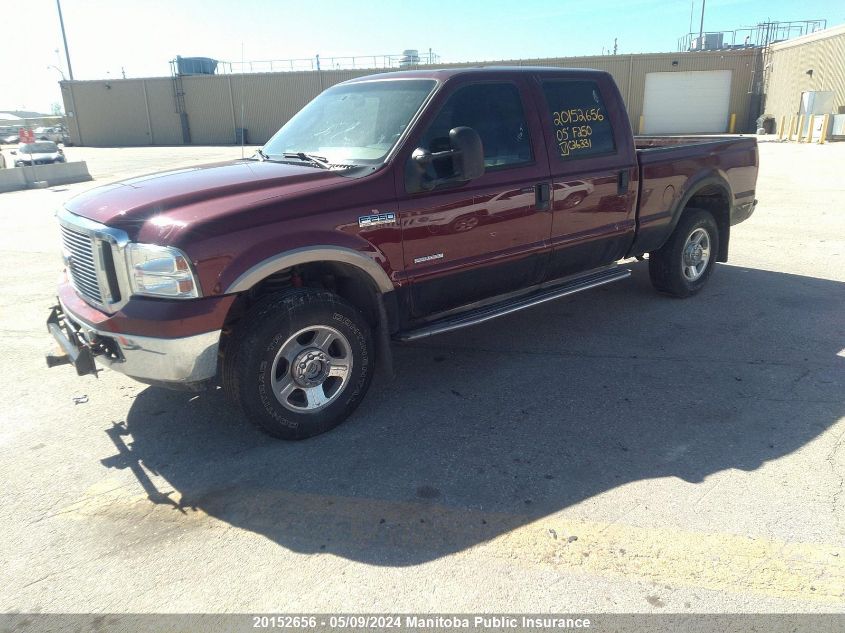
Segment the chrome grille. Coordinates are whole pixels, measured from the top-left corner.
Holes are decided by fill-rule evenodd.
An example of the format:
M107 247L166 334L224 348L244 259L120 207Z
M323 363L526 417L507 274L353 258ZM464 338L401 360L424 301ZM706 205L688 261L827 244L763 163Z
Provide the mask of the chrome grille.
M103 293L101 289L98 275L96 250L99 246L94 237L85 233L79 232L62 225L61 230L68 272L71 282L79 293L84 297L98 304L103 304Z

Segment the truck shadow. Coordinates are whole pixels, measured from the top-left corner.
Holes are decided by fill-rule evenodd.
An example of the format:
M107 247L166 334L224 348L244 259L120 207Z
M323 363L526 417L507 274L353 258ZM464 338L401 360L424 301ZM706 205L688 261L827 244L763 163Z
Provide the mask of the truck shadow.
M845 283L725 265L719 267L705 292L692 300L678 301L653 294L645 264L635 264L633 279L458 332L395 348L396 381L377 380L359 411L336 431L304 442L286 443L268 439L247 425L219 391L196 395L147 388L135 399L126 421L107 431L119 450L104 465L134 470L153 503L167 504L187 514L198 510L233 526L259 533L296 552L325 552L377 565L413 565L456 552L630 482L669 476L696 483L723 469L753 470L800 448L844 416L845 358ZM178 494L158 490L145 471L161 475Z

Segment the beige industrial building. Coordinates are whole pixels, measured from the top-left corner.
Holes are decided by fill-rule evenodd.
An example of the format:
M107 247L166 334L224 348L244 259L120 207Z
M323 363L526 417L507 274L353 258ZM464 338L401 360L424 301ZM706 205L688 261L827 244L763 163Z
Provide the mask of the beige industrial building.
M534 65L604 69L612 74L623 96L635 132L651 134L754 132L762 102L770 105L765 111L777 117L797 113L802 91L833 91L836 107L842 107L845 97L845 27L837 27L763 48L751 47L712 51L578 57L484 62L499 65ZM263 143L320 91L336 83L383 70L324 70L320 71L201 75L86 81L64 81L61 85L69 133L74 144L93 146L121 146L237 143L239 130L246 129L249 144ZM447 66L473 66L469 63Z
M832 28L771 45L765 65L766 75L766 113L774 116L779 126L785 119L787 127L791 118L798 115L835 113L839 127L830 131L845 135L845 24ZM817 101L822 98L824 103L817 103L815 113L806 112L811 96Z

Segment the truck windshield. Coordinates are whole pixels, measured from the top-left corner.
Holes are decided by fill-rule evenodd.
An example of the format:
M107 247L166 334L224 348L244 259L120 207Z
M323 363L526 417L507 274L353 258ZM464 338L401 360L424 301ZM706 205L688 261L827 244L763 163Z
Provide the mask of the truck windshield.
M374 165L381 163L394 146L435 85L433 80L384 80L338 85L323 92L285 124L262 148L267 158L288 160L293 154L309 154L324 158L331 167Z

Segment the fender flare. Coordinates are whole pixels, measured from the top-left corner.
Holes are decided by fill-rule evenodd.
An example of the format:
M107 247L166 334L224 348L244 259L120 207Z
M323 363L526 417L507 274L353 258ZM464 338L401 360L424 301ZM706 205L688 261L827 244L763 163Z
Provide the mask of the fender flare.
M317 262L338 262L352 265L360 269L370 277L379 291L383 294L394 290L394 286L388 275L378 262L364 253L345 247L326 245L314 245L290 250L273 256L255 264L235 279L225 291L225 294L239 293L248 290L265 278L275 273L296 265Z
M728 218L733 207L733 194L732 189L728 181L720 175L711 173L711 174L701 178L693 182L679 199L672 209L672 219L669 234L675 230L684 209L692 198L703 188L714 184L724 190L728 201Z
M675 231L684 209L692 198L705 187L713 185L723 190L727 199L728 208L726 221L723 225L719 224L719 252L717 256L717 261L724 262L728 261L728 257L731 226L731 218L733 213L734 203L733 193L730 183L721 175L717 173L712 173L693 182L684 194L679 199L672 211L672 219L667 238Z

